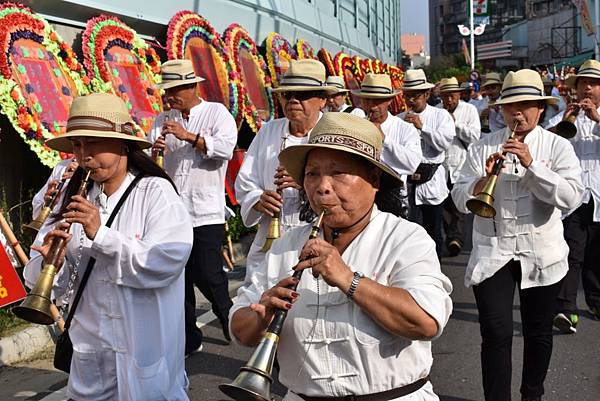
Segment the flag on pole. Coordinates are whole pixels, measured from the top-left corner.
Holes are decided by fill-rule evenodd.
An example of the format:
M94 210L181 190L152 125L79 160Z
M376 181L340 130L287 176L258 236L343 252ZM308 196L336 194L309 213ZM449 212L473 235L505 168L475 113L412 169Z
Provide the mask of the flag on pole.
M15 256L6 238L0 229L0 308L23 299L26 295L26 291L15 269L18 264ZM12 261L10 256L12 256Z
M465 60L466 64L470 65L471 63L470 53L465 39L463 37L462 42L462 47L463 53Z

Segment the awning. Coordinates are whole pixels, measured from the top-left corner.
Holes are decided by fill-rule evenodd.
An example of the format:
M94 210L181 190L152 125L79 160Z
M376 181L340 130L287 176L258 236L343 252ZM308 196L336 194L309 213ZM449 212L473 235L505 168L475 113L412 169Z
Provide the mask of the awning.
M557 68L561 68L565 66L573 66L577 67L587 60L594 58L594 52L595 51L592 50L585 52L575 56L571 57L560 62L555 64L556 69Z

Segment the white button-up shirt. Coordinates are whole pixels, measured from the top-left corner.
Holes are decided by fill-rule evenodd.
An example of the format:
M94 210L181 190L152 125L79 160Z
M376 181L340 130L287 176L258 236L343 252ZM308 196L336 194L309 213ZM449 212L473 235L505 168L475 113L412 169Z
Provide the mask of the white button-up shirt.
M191 109L188 120L180 122L185 130L192 133L201 135L205 142L206 148L206 154L202 153L193 147L191 143L177 139L174 135L167 135L164 159L164 168L175 183L182 199L192 218L193 227L224 223L225 197L225 178L228 161L231 157L237 140L237 129L235 121L227 109L220 103L203 101ZM168 112L163 112L156 118L153 127L148 136L148 140L154 143L161 133Z
M465 284L469 286L478 284L492 276L511 260L519 260L521 265L521 289L554 284L564 277L568 269L567 257L569 249L564 239L561 218L561 210L568 210L577 205L583 192L579 162L569 141L541 128L537 127L526 136L524 141L528 145L533 161L529 168L524 168L513 154L509 154L499 177L494 196L494 206L497 212L496 217L492 219L475 216L473 228L473 246L465 277ZM485 163L489 155L499 151L511 133L506 129L485 136L470 147L468 158L452 191L452 197L459 211L469 213L465 203L473 197L473 190L478 180L485 176Z
M236 198L240 204L240 209L242 220L245 226L250 227L259 224L259 229L255 236L247 257L246 270L246 276L247 280L256 266L263 261L265 254L261 250L265 242L269 227L271 217L255 210L253 206L259 201L260 197L265 190L275 190L274 177L277 168L280 164L278 157L281 150L290 146L308 143L309 133L303 137L297 137L289 133L289 120L285 118L280 118L264 124L253 140L246 154L235 183ZM282 193L283 205L280 215L280 222L281 234L295 227L306 224L299 219L299 212L301 201L298 190L291 188L285 188Z
M594 208L593 221L600 222L600 126L582 112L578 114L575 124L577 131L575 137L569 139L574 148L579 159L582 171L582 181L585 189L581 201L571 212L573 211L583 203L589 203L590 199L594 199ZM563 118L564 112L558 114L548 122L548 128L557 125ZM600 108L597 109L600 113Z
M101 226L93 242L87 238L80 224L72 225L73 239L68 243L65 264L56 276L52 298L65 294L74 264L78 262L78 275L73 288L76 292L90 257L97 259L76 311L69 331L74 350L68 387L68 397L91 401L188 400L186 389L188 383L184 368L184 267L192 247L192 228L189 215L171 184L162 178L148 177L139 181L119 211L111 227ZM119 189L106 200L106 207L100 207L101 220L104 225L119 199L134 177L130 172ZM28 288L33 286L40 274L42 256L30 260L25 268L24 275ZM95 183L88 196L91 201L99 199L100 187Z
M295 401L300 399L293 393L311 396L338 396L375 393L404 386L428 375L432 364L431 341L413 341L391 333L377 323L338 288L329 286L322 279L316 280L306 271L297 287L300 297L289 312L282 331L278 353L280 367L279 380L291 391L283 400ZM450 316L452 305L449 295L452 289L450 280L441 272L435 251L435 244L420 226L374 208L370 223L343 252L342 259L354 271L360 271L367 277L383 285L402 288L409 292L418 305L437 321L439 330L435 337L440 335ZM292 267L297 264L299 253L309 236L310 226L305 226L290 231L275 243L256 272L249 287L240 287L237 300L230 312L230 319L237 310L258 302L262 293L284 278L292 275ZM428 384L418 391L398 400L439 400Z
M424 204L429 205L437 205L442 203L447 197L449 192L447 188L445 167L441 165L445 159L445 153L449 147L455 135L455 128L453 118L446 110L428 105L421 113L416 113L422 122L421 137L422 158L421 162L428 163L440 164L435 173L432 179L425 183L417 185L415 189L415 203L418 205ZM403 119L406 113L402 113L398 116Z
M400 175L409 175L414 173L421 161L422 157L421 141L418 130L411 124L395 116L388 112L386 120L381 124L380 128L384 134L383 147L381 156L381 160L394 170Z
M451 183L455 183L462 167L466 159L468 147L473 143L479 140L481 132L481 127L478 113L476 107L461 100L453 112L456 134L446 153L446 157L444 165L448 171ZM442 108L443 106L437 106Z

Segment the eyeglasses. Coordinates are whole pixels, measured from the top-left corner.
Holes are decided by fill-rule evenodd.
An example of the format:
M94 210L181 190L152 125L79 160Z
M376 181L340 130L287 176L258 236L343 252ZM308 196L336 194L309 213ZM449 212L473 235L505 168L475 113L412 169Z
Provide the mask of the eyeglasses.
M289 92L282 92L281 95L282 98L289 101L293 98L299 101L305 101L312 98L317 97L324 98L324 94L320 91L291 91Z

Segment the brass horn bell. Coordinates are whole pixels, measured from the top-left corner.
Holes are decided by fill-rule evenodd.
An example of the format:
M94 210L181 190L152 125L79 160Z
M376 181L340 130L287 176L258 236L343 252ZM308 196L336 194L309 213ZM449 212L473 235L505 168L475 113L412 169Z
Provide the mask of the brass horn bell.
M480 193L474 198L467 201L466 205L469 210L476 215L486 218L491 218L496 215L496 211L493 205L494 198L493 196L497 182L498 176L496 175L491 175Z
M267 333L262 339L255 351L246 365L240 368L240 372L236 378L232 383L219 385L219 389L226 395L237 401L271 401L271 385L273 381L271 374L279 340L279 336L274 333Z
M44 267L34 287L26 297L24 301L19 305L13 308L12 311L16 316L22 319L36 324L51 325L54 321L51 311L51 306L52 302L50 298L54 280L57 270L53 264L47 264Z
M561 136L567 139L573 138L577 134L577 129L574 123L575 123L577 116L572 114L564 120L560 122L556 125L556 133Z
M51 207L44 206L38 215L34 220L29 223L22 226L23 230L33 236L36 236L42 226L52 211Z
M265 242L261 250L263 252L267 252L270 248L274 240L278 239L280 236L280 225L279 214L277 213L273 218L272 216L269 226L268 231Z

